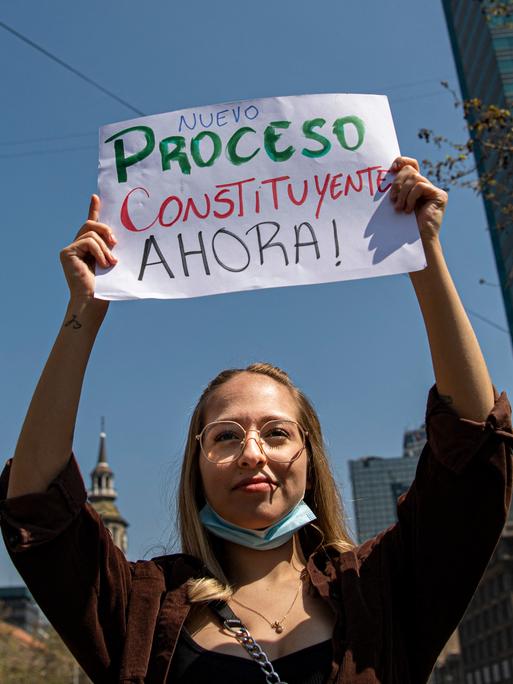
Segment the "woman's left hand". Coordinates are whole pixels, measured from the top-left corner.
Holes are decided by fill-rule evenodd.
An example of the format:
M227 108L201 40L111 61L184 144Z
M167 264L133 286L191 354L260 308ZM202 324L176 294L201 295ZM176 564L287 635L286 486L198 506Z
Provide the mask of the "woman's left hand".
M421 175L417 160L406 157L397 157L390 169L396 176L392 184L390 192L390 198L395 204L395 210L410 213L415 211L420 234L423 241L437 239L448 199L447 192L435 186L426 178Z

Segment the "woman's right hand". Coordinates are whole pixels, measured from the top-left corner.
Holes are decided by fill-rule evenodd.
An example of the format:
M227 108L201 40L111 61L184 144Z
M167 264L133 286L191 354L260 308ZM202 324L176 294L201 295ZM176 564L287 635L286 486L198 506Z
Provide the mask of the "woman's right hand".
M92 195L87 220L78 232L73 242L62 250L60 254L60 259L69 288L71 300L86 304L93 303L100 308L106 308L107 302L103 300L94 299L95 281L95 269L96 263L103 268L108 268L116 264L117 260L110 250L117 242L110 227L105 224L98 222L100 207L100 198L96 195Z

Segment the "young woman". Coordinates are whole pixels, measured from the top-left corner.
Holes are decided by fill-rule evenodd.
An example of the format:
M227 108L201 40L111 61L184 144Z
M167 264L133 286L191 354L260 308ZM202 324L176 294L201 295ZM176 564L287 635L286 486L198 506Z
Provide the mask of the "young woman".
M398 523L361 546L354 546L346 532L340 499L326 458L318 419L312 406L284 372L268 364L254 364L243 370L224 371L208 385L193 414L182 468L179 507L183 554L130 563L115 546L98 516L88 504L81 476L70 450L85 366L109 303L94 298L94 262L107 266L116 262L110 250L116 241L109 227L98 222L99 199L93 195L88 219L72 244L60 253L70 292L70 302L61 329L33 397L12 462L8 461L0 480L0 516L7 549L36 600L94 682L230 682L382 684L426 683L438 654L463 615L502 531L511 498L511 425L508 399L494 392L481 352L447 269L438 235L448 196L421 175L416 160L400 157L394 163L395 178L389 195L398 212L415 212L429 266L410 275L426 325L436 380L427 404L428 443L419 461L415 482L398 503Z

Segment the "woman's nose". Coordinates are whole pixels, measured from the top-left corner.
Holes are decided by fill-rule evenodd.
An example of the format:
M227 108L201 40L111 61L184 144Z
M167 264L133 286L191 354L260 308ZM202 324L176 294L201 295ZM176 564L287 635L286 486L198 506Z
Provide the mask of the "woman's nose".
M259 437L256 435L250 435L248 434L242 446L242 450L238 460L239 465L254 467L258 464L265 463L267 459L263 451Z

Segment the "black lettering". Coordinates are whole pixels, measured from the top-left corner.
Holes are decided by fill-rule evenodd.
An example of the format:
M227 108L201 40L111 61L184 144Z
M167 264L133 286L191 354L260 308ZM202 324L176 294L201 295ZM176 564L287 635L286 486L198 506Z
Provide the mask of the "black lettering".
M142 281L147 266L151 266L161 264L163 265L170 278L174 278L174 276L156 241L154 236L150 235L145 241L144 249L140 272L138 277L138 281ZM148 263L151 247L155 249L160 260L155 262Z
M285 265L288 266L289 262L285 246L280 242L272 242L280 230L280 226L277 222L271 221L267 221L256 224L247 231L246 232L246 236L254 229L256 229L260 258L260 265L263 265L264 261L263 253L265 249L268 249L274 247L278 247L282 250L285 261ZM262 242L260 227L264 225L272 225L276 228L273 234L264 245Z
M226 270L232 272L240 272L245 270L249 266L250 262L250 253L246 245L242 240L242 239L235 234L225 229L219 229L214 235L212 239L212 248L214 257L219 265ZM242 267L238 268L233 267L226 264L220 259L215 246L215 242L218 235L220 234L227 235L235 239L242 246L246 253L247 261Z
M187 263L187 256L195 254L201 254L204 268L206 275L210 275L210 272L207 259L203 240L201 231L199 231L198 238L200 246L200 250L195 250L185 251L182 236L182 234L178 234L178 239L184 273L185 277L189 277L189 273Z
M320 259L320 253L317 239L315 233L311 224L307 222L302 223L294 226L296 240L295 244L296 252L295 264L299 263L299 248L301 247L314 246L316 254L316 259ZM299 241L301 229L305 227L310 231L310 235L312 240L308 242L301 242Z

